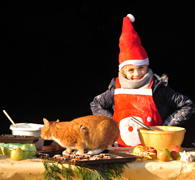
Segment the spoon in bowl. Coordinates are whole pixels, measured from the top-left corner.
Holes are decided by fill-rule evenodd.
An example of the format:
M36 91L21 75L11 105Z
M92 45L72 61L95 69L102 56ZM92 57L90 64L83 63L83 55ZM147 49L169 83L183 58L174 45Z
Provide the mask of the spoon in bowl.
M157 128L150 127L146 125L140 121L136 118L132 116L131 119L132 120L141 126L148 130L157 131L164 131L162 130L161 129L156 127Z

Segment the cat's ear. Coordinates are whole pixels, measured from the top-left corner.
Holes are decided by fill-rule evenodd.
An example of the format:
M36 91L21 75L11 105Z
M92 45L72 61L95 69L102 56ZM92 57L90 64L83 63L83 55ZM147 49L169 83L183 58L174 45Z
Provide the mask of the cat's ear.
M50 124L50 122L45 118L43 118L43 121L45 126L49 126Z

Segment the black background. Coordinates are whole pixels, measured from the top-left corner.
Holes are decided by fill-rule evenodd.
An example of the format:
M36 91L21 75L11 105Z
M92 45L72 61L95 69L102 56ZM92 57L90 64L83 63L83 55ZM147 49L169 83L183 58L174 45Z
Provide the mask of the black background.
M118 52L119 54L118 42L121 31L123 17L130 13L134 15L136 20L133 24L141 39L142 43L148 54L150 61L150 68L159 75L167 73L169 77L169 83L172 88L187 96L195 102L194 91L194 43L195 39L194 28L194 12L195 6L193 1L184 0L176 1L121 1L80 0L62 1L37 1L33 0L19 1L11 1L7 0L0 3L1 18L0 33L0 41L1 45L0 58L1 62L0 67L0 110L5 109L16 123L23 122L42 123L43 117L52 120L60 119L62 121L71 120L78 117L91 114L89 105L95 96L106 90L112 77L116 77L118 73ZM183 146L192 146L194 134L195 116L193 116L184 126L187 130ZM10 122L2 112L0 115L1 126L0 127L0 134L9 133Z

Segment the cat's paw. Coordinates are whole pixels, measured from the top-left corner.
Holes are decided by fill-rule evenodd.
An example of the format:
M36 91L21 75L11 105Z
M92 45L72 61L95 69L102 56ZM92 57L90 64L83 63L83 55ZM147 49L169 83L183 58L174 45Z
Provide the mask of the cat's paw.
M77 151L76 154L77 155L84 155L84 151L83 153Z
M62 153L62 155L65 155L70 154L68 153L64 150Z
M104 150L98 149L95 149L88 151L87 154L92 155L96 155L102 152Z
M81 155L85 154L83 149L81 149L76 152L77 155Z
M64 150L62 153L62 155L66 155L71 153L71 151L69 150Z

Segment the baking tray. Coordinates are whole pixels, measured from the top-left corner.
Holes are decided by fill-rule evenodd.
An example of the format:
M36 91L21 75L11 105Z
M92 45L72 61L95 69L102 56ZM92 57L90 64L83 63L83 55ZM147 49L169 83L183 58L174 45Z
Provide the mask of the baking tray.
M76 159L76 162L70 162L76 158L70 158L70 157L65 160L57 159L53 157L56 155L61 155L62 153L62 151L52 151L40 152L42 151L37 152L36 156L42 159L48 160L50 161L63 163L67 164L80 165L80 166L85 165L105 164L106 163L124 163L136 161L135 160L140 157L133 155L109 150L111 151L109 151L107 150L99 154L99 156L103 155L107 157L110 157L110 159L103 159L103 157L98 160L91 160L87 158ZM93 155L95 156L90 156L93 157L97 157L97 155Z
M0 137L0 143L34 143L38 141L40 137L36 136L32 136L16 135L6 134L2 134Z

